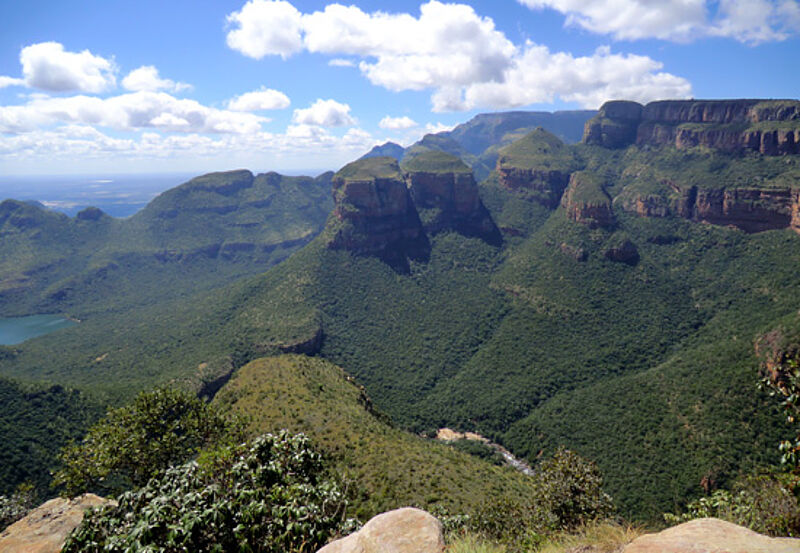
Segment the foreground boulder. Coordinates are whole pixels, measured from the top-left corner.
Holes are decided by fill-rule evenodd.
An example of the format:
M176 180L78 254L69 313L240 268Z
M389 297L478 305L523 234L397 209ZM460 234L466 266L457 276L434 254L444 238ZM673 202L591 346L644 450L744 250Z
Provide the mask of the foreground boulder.
M441 524L436 518L422 510L414 508L402 508L381 514L371 519L361 530L346 537L333 542L320 549L317 553L441 553L444 548L444 543Z
M624 549L622 553L790 553L800 553L800 539L784 538L772 538L759 534L741 526L713 518L703 518L690 521L655 534L646 535L636 539Z
M85 494L72 499L59 498L51 499L32 511L25 517L10 526L0 534L0 553L59 553L69 533L80 524L87 509L103 505L111 501L93 494Z

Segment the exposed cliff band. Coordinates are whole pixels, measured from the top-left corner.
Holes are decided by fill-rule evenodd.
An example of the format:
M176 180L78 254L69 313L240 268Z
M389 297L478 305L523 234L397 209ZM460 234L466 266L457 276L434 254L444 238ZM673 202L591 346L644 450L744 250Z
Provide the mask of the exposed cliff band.
M570 178L570 174L579 168L573 151L554 135L541 128L537 128L523 138L500 150L496 168L500 183L508 189L517 191L529 198L551 208L557 207Z
M478 195L478 188L471 169L458 158L444 152L430 151L413 157L403 164L404 173L395 159L389 156L365 158L346 165L333 177L334 217L329 229L333 232L328 244L331 249L345 249L361 255L376 255L398 270L409 270L409 260L426 260L430 251L428 236L449 229L466 235L479 237L491 243L500 244L501 237L498 229Z
M406 160L402 165L405 181L410 192L412 200L420 215L425 231L433 234L447 230L453 230L467 236L477 236L497 245L501 240L500 232L480 198L477 184L472 171L461 159L444 152L428 151Z
M680 151L702 146L722 157L719 162L723 166L730 161L754 156L800 155L800 100L688 100L653 102L643 106L635 102L621 101L608 102L602 106L597 116L586 123L583 143L611 148L623 148L633 145L643 148L670 147ZM715 176L716 182L705 183L684 182L684 175L676 171L666 174L632 174L636 183L620 193L613 201L624 210L650 217L676 216L707 223L731 226L750 232L787 228L800 232L800 208L798 204L800 180L788 164L785 175L771 181L741 182L743 177L729 170L730 184ZM707 176L714 172L709 166Z
M727 152L757 151L764 155L800 154L800 100L669 100L649 103L643 106L635 102L623 101L606 102L596 116L585 124L583 143L614 148L620 148L635 144L639 146L673 146L679 149L703 146Z
M409 259L427 259L430 251L430 246L418 214L412 202L396 158L382 156L355 161L347 165L334 175L333 185L335 232L328 245L334 249L345 249L359 254L376 255L394 267L403 270L408 270Z

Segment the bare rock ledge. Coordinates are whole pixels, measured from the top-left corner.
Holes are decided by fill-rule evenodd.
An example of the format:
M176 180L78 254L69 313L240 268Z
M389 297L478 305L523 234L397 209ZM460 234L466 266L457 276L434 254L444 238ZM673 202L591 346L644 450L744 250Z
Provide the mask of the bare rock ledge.
M51 499L30 512L27 516L8 527L0 535L0 553L56 553L60 552L68 534L81 523L85 512L88 508L101 506L111 501L93 494L85 494L72 499L60 498Z
M771 538L734 524L713 518L703 518L690 521L655 534L650 534L639 537L624 549L622 553L800 553L800 539L786 538Z

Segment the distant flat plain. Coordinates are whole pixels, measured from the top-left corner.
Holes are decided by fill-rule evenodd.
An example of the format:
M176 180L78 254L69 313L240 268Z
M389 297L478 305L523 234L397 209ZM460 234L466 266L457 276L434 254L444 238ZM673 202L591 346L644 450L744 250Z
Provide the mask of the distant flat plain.
M141 209L151 200L160 193L187 181L195 174L169 174L109 175L30 176L0 177L0 201L7 199L38 202L49 208L72 216L89 206L97 207L113 217L128 217Z

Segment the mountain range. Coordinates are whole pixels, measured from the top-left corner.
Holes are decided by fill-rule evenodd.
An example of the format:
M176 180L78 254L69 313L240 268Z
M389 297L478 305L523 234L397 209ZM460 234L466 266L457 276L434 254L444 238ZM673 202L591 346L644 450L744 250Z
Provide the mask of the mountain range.
M362 387L369 404L392 420L395 428L427 435L444 426L483 434L533 463L564 445L597 462L623 515L650 520L712 487L722 485L744 470L777 463L777 441L788 432L768 395L755 392L765 341L784 348L800 327L800 154L800 101L737 101L609 102L597 112L568 112L550 120L585 125L581 140L522 112L484 115L448 133L430 135L403 151L386 145L338 171L312 179L238 171L202 176L160 196L132 219L114 220L91 208L71 219L11 200L0 204L1 259L23 262L0 264L2 313L60 312L80 316L82 324L11 347L0 347L0 377L79 388L91 401L116 403L151 385L172 380L232 406L242 398L264 397L264 429L276 424L319 431L331 450L342 447L341 428L324 430L338 407L319 407L339 370ZM451 491L426 479L426 491L380 496L461 507ZM395 473L384 488L406 489L409 473ZM319 393L303 392L303 410L289 408L288 398L317 386ZM259 364L274 367L277 376L253 376Z

